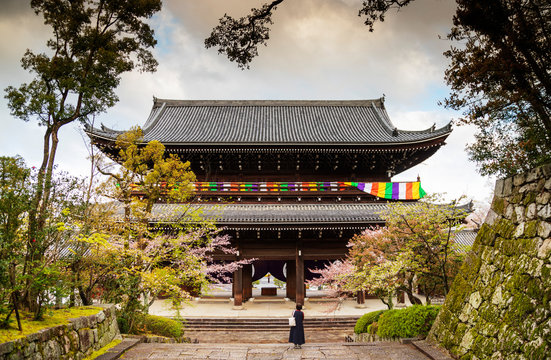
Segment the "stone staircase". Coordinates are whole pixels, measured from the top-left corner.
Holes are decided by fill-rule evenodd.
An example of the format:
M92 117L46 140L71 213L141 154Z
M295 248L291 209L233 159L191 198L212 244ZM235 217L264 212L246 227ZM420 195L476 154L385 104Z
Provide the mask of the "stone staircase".
M288 318L204 318L190 318L182 320L186 330L216 331L221 330L236 330L260 331L269 330L289 330ZM358 317L316 317L312 318L307 318L304 323L305 329L311 328L320 329L353 329Z
M184 319L185 329L185 336L189 337L193 342L208 343L286 343L289 329L287 318L211 318L203 317ZM353 334L353 329L358 317L348 316L341 317L317 317L307 318L304 323L305 335L308 342L322 343L327 342L345 342L348 335Z

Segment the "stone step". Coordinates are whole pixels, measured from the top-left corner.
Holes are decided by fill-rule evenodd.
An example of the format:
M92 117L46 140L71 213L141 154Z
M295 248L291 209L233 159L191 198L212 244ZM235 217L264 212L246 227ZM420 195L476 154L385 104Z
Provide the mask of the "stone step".
M228 330L283 330L288 329L288 318L189 318L182 320L187 330L200 330L205 331ZM337 318L307 318L304 323L304 328L319 329L352 329L357 321L355 317L342 317Z

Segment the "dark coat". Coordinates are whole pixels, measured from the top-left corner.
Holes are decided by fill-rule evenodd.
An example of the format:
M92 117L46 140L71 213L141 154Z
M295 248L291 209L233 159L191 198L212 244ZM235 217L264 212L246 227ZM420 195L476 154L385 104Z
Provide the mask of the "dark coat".
M304 312L297 310L295 310L293 315L296 322L296 326L290 327L289 342L297 345L301 345L305 343L304 326L303 328Z

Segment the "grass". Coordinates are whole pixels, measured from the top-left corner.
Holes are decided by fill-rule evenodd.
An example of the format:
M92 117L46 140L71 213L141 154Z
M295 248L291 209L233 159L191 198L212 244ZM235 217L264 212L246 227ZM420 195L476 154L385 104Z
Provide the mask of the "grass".
M115 339L108 344L102 348L96 351L95 351L90 355L83 360L92 360L102 355L108 351L110 349L121 343L121 340L119 339Z
M68 324L70 319L97 314L103 309L99 307L85 306L87 307L76 307L64 309L51 310L47 310L44 315L44 319L40 321L32 321L33 314L21 312L21 322L23 330L21 333L17 328L17 323L15 320L15 315L12 313L10 327L6 329L0 329L0 343L12 341L16 339L21 338L44 329L61 325Z

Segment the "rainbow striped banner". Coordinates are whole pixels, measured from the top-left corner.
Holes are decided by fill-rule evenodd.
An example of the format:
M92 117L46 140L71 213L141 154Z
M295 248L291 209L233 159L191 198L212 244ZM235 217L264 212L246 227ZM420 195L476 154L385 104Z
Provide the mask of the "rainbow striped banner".
M344 184L349 184L357 188L362 191L381 198L397 200L416 200L424 197L426 193L422 188L420 182L405 182L401 183L395 182L377 182L369 183L347 182Z
M303 191L345 191L351 187L355 187L360 190L367 193L380 198L398 200L414 200L422 198L426 195L419 182L372 182L368 183L360 182L194 182L194 188L196 192L230 192L240 191L251 192L280 192Z

